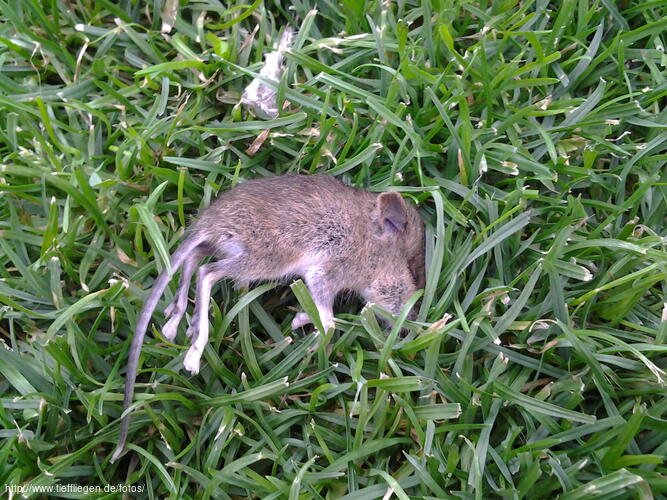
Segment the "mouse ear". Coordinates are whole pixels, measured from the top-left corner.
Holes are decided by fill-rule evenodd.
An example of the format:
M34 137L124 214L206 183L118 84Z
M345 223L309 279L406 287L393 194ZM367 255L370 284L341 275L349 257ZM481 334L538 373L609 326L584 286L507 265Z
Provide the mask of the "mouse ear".
M379 221L381 226L380 230L384 233L399 233L405 230L408 222L407 209L405 202L400 194L396 192L386 192L380 194L377 200L377 204L380 216Z

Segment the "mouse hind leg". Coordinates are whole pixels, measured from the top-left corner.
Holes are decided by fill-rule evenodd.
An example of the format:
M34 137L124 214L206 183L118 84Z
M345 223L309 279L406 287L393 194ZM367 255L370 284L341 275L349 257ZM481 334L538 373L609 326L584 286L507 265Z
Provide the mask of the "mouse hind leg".
M192 344L184 359L184 367L194 375L198 373L200 366L200 360L207 343L208 343L209 331L208 313L213 285L222 279L238 277L239 258L228 258L201 266L197 272L197 285L194 312L186 335L192 338Z
M178 327L187 308L188 293L192 277L200 260L208 254L202 251L197 247L192 253L186 257L183 263L179 285L176 293L170 305L165 309L164 313L168 320L162 329L163 335L169 340L173 340L176 335Z

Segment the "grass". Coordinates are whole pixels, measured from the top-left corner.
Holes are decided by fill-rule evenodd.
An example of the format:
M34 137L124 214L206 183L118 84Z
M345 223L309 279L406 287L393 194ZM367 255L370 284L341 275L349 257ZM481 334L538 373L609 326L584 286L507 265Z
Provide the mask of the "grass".
M563 0L279 1L222 3L217 0L77 1L0 0L0 340L0 484L26 487L71 483L82 486L129 485L143 488L136 498L199 498L328 499L417 498L508 499L667 498L667 406L667 182L667 5L658 1ZM288 330L295 311L309 300L302 286L266 284L239 293L226 284L216 287L210 344L201 373L193 378L183 372L184 328L174 345L161 338L159 312L145 345L130 432L131 452L113 466L109 462L119 431L125 357L134 322L151 283L182 236L185 224L217 194L242 180L281 172L329 172L352 184L374 190L398 189L418 203L428 227L428 280L417 321L403 324L410 332L402 337L380 329L372 310L351 299L337 306L337 333L327 340ZM241 93L287 24L299 31L277 91L282 114L269 122L253 118L239 105ZM120 494L92 492L91 497L117 498ZM168 36L160 32L163 22L175 26ZM83 492L50 496L85 497Z

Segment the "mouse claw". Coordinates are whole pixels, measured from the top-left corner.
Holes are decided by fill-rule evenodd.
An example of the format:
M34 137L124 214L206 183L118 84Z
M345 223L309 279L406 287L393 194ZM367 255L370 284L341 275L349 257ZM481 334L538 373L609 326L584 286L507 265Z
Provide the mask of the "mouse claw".
M296 330L312 322L309 317L305 312L299 312L294 318L291 323L291 329Z

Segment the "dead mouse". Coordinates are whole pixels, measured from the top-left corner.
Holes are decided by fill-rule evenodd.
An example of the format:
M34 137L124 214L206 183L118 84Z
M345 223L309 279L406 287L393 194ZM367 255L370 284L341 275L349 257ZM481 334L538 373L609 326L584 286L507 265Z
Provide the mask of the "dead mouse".
M161 331L167 339L173 340L186 309L191 278L197 272L195 305L187 336L193 340L184 360L185 369L197 375L209 333L208 312L212 286L221 279L231 279L242 284L265 280L277 280L292 276L303 278L317 307L323 325L327 329L333 326L333 300L343 290L357 292L364 300L378 304L394 314L398 314L412 293L425 286L424 247L424 226L416 208L396 192L373 193L348 186L331 176L322 174L310 175L287 174L245 181L221 195L202 212L185 239L171 257L170 272L164 270L157 278L139 316L129 352L124 399L124 410L131 404L142 343L151 317L173 274L181 267L181 279L174 299L164 312L168 320ZM111 461L115 461L123 454L129 426L129 414L122 419L119 441ZM292 321L293 330L312 321L302 311ZM215 258L212 262L200 266L198 261L207 256Z

